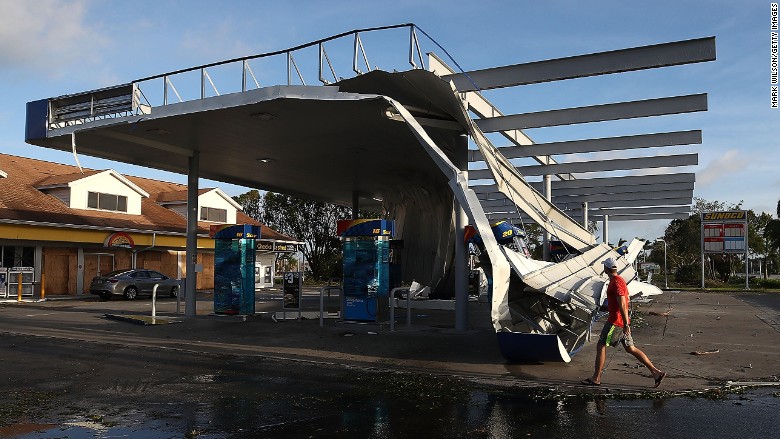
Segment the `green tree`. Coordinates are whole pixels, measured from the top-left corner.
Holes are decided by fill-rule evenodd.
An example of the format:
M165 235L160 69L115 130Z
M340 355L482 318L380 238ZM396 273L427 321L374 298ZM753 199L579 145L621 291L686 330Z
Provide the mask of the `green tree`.
M256 220L260 221L262 213L262 197L259 191L254 189L245 193L232 197L242 208L243 212L250 217Z
M777 208L777 213L778 219L773 219L767 223L764 231L764 235L767 241L768 248L775 251L780 251L780 201L778 201Z
M268 226L282 233L300 240L304 242L303 253L305 258L308 262L313 278L322 279L338 274L341 268L341 244L337 234L337 220L351 218L351 208L334 204L316 201L312 201L277 193L267 192L263 198L261 207L262 213L260 220ZM359 217L374 216L370 212L359 211Z
M686 283L693 283L697 281L700 270L700 217L697 213L686 219L674 219L667 228L663 238L666 242L667 261L668 269L674 272L676 281ZM661 264L663 261L663 242L655 243L652 260Z
M772 219L772 215L766 212L756 215L752 210L748 212L749 235L748 240L750 253L755 257L762 259L761 267L762 277L765 272L767 261L771 259L770 255L771 251L766 234L766 230Z
M694 197L694 203L692 207L692 213L695 215L705 212L716 211L722 211L736 209L742 204L741 200L736 206L728 207L725 202L715 201L709 201L698 197Z
M333 205L322 202L310 201L287 195L267 192L263 199L263 213L261 219L268 226L280 232L305 242L303 253L314 278L318 279L329 275L339 256L339 243L336 237L336 220L349 217L350 212L346 207Z
M536 223L532 223L530 224L522 224L518 225L526 234L525 242L533 259L543 260L543 247L542 240L543 242L544 229Z
M749 248L751 252L757 255L762 255L766 254L768 250L767 241L765 235L765 231L767 226L772 219L772 215L765 212L757 215L754 211L750 210L748 212L748 231L749 229L748 240Z
M768 221L764 229L764 236L767 248L767 256L765 266L773 265L776 273L780 260L778 256L780 253L780 199L777 205L777 219L772 219Z

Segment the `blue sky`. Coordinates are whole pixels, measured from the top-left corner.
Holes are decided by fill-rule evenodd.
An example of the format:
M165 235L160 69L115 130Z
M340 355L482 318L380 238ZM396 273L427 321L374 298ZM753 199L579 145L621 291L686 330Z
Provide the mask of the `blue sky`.
M733 1L670 1L642 2L610 1L389 1L233 1L161 0L143 1L44 0L34 1L0 0L0 152L75 165L72 155L24 144L25 102L114 85L165 72L231 58L279 50L354 29L413 22L441 44L465 70L469 70L710 36L717 37L717 62L536 85L487 94L505 114L705 92L709 94L709 111L705 113L531 130L527 132L537 143L702 128L704 140L701 146L680 148L680 152L699 151L695 196L732 204L744 200L743 208L774 214L780 194L780 110L770 108L770 2L761 0ZM79 155L83 167L112 168L124 173L185 183L187 177ZM653 238L661 235L666 222L610 224L610 238L639 236ZM205 181L202 186L218 185L234 196L248 189ZM366 40L366 49L372 62L379 57ZM438 50L425 40L423 50Z

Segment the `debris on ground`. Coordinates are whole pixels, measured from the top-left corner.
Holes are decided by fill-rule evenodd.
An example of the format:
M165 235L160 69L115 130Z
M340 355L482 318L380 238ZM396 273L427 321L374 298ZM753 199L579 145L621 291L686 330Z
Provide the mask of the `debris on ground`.
M711 349L713 350L701 351L694 351L689 354L693 355L704 355L715 354L719 353L719 349Z

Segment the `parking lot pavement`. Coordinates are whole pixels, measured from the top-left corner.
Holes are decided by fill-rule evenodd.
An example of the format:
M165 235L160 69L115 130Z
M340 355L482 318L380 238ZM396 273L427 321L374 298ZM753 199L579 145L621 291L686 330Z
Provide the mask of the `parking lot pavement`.
M286 320L275 318L282 309L281 292L263 291L257 293L256 315L245 317L213 315L213 295L199 291L196 318L177 314L177 299L164 297L156 302L157 314L181 323L156 326L143 326L104 318L105 314L130 315L150 315L151 299L101 301L92 297L40 302L5 303L0 306L0 333L58 338L132 347L140 350L160 348L196 352L267 357L334 365L411 370L519 385L570 386L578 388L578 382L592 373L595 344L589 341L574 357L571 363L509 364L500 356L486 303L470 302L470 329L461 333L454 330L454 314L449 310L413 310L411 326L407 327L404 312L399 313L395 331L391 332L386 316L380 323L348 323L329 317L321 328L317 318L297 319L297 311L285 312ZM780 339L780 294L685 292L668 292L649 303L637 304L632 333L637 344L667 376L662 385L662 390L675 391L703 389L735 383L777 382ZM653 382L647 370L621 349L609 349L602 387L622 391L641 391L651 389ZM306 291L303 300L303 317L313 317L319 308L319 291ZM338 297L325 299L326 309L338 309ZM597 321L593 329L594 341L602 323ZM183 313L185 303L182 299L178 307Z

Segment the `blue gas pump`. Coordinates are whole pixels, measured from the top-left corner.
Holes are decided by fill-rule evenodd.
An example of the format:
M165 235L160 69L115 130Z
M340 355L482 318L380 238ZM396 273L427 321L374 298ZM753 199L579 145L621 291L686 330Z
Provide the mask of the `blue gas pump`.
M215 242L214 271L214 313L219 314L228 314L251 315L255 313L255 263L256 241L260 236L260 227L253 225L221 225L212 227L211 235Z
M345 320L376 321L378 315L380 303L386 303L390 288L390 241L394 234L394 222L390 220L368 219L338 221L337 227L338 233L343 243L343 307Z

